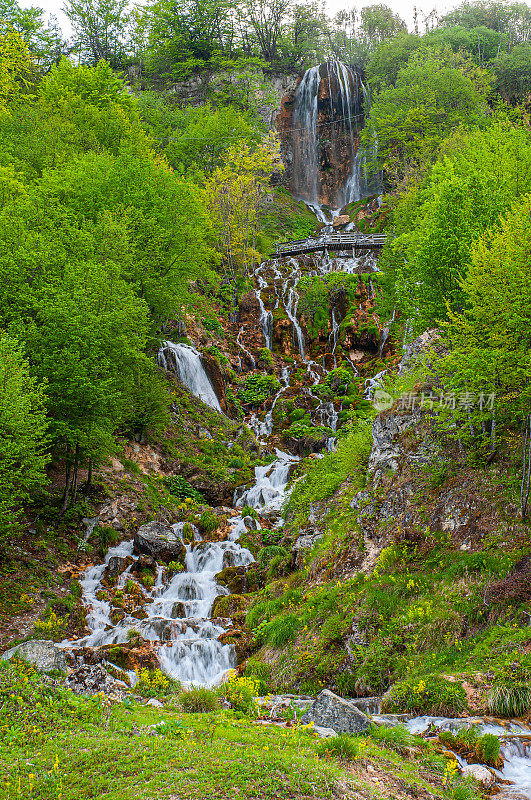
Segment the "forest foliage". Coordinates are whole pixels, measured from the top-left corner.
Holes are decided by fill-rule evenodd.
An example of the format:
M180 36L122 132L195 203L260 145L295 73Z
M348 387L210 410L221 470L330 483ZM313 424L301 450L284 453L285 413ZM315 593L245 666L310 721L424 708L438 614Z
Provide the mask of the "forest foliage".
M529 87L531 11L518 3L463 3L444 18L416 19L413 33L387 6L377 5L327 18L315 4L265 0L253 4L195 0L177 6L161 0L131 12L121 0L66 3L74 35L69 39L37 8L23 9L13 0L1 0L0 12L0 332L16 356L12 368L19 375L0 422L14 447L28 435L28 479L13 487L11 521L15 524L21 504L44 483L44 466L50 458L65 473L64 509L77 497L80 468L90 488L93 466L114 450L117 432L139 438L162 431L168 420L169 397L153 358L163 325L216 299L227 312L245 283L263 243L259 207L273 171L279 171L278 149L256 112L264 97L264 75L300 70L325 58L341 58L365 70L373 98L365 136L378 140L378 164L390 194L391 232L381 263L384 269L381 315L397 310L396 321L410 320L415 331L445 321L462 360L447 380L463 383L477 362L476 386L503 391L506 417L523 419L528 377L522 354L502 359L496 342L525 330L525 308L520 311L516 328L500 313L496 337L464 335L493 301L482 278L494 251L501 255L493 269L506 293L517 286L525 298L525 213L531 178L529 127L525 103ZM180 106L169 90L177 78L211 86L199 106ZM28 432L11 425L8 410L17 391L37 421ZM4 462L5 485L18 476ZM515 278L514 264L522 263L522 276Z

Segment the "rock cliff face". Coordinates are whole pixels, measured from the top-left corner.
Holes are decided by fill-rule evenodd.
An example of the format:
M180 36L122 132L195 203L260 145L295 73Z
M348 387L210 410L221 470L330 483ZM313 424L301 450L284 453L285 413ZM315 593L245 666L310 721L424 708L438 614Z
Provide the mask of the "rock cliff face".
M252 103L256 103L256 110L269 130L274 128L277 117L283 106L283 100L289 98L293 93L300 80L300 75L296 73L281 75L266 75L262 70L250 67L238 72L206 72L175 84L171 89L179 103L184 105L199 106L203 104L220 93L239 95L241 100L249 99Z
M295 196L332 207L340 207L362 195L356 161L360 142L359 134L364 122L364 87L361 73L338 62L327 62L307 71L300 82L282 98L281 109L276 119L276 125L281 141L282 152L286 169L285 178Z

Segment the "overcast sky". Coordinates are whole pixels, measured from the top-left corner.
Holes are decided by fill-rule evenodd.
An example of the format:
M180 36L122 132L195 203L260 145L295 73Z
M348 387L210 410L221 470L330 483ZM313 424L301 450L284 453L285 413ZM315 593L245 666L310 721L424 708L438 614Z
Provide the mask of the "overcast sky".
M380 2L390 5L407 23L411 30L413 25L413 8L416 4L419 11L419 21L422 22L423 13L429 13L434 7L439 15L458 4L459 0L452 2L445 2L445 0L437 0L431 3L427 0L421 0L417 2L406 0L359 0L359 2L350 2L343 0L325 0L328 13L332 16L341 10L354 6L358 8ZM18 0L23 7L37 6L42 8L48 13L55 14L65 34L69 34L71 29L68 20L60 10L65 0Z

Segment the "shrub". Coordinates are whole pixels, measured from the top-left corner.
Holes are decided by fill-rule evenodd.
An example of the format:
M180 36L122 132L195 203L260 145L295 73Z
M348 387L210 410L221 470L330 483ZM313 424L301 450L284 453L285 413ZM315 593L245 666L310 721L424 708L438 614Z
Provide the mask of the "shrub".
M321 637L324 643L336 643L342 641L347 629L350 625L349 621L347 620L339 614L333 614L324 621L321 627Z
M188 499L195 500L201 503L205 502L203 497L182 475L172 475L164 479L164 483L171 494L180 499Z
M250 516L254 518L258 518L258 512L253 508L248 505L246 505L242 508L241 512L241 516L243 517Z
M260 638L274 647L282 647L294 639L302 626L300 619L294 613L289 613L284 615L275 617L268 622L261 623L258 627L255 633L256 639Z
M254 657L252 657L247 660L244 670L244 676L253 679L257 684L257 696L265 695L269 690L270 685L272 668L271 665L265 663Z
M356 673L346 670L338 675L336 679L336 688L339 695L343 697L351 697L356 695Z
M258 716L258 708L255 699L259 692L260 686L260 681L254 677L246 676L232 678L220 687L219 692L232 706L236 712L249 716Z
M322 758L334 758L340 761L345 762L353 761L362 754L367 745L364 739L352 737L346 734L341 734L335 737L326 738L319 743L317 750L318 756Z
M211 509L205 509L201 514L199 520L198 526L201 533L207 535L211 533L219 527L220 522L219 518L215 515Z
M187 713L207 713L215 711L220 707L219 698L215 692L204 687L199 687L179 692L178 701L183 711Z
M179 682L166 676L159 668L151 671L146 668L140 670L138 681L134 687L134 691L139 694L146 697L167 697L179 691L181 687Z
M510 686L498 685L493 688L489 694L487 704L489 713L495 716L512 718L513 717L523 717L531 707L531 687L528 685L518 685Z
M426 742L421 738L410 733L406 727L402 725L392 726L378 725L371 728L369 735L373 741L383 746L394 750L403 755L407 754L412 748L426 748Z
M283 547L275 545L270 545L262 548L258 553L257 558L258 564L262 567L266 567L272 559L274 557L278 555L285 557L288 555L288 551Z
M154 576L150 572L144 571L140 573L140 580L145 589L150 590L154 587L155 580Z
M277 392L281 387L280 382L273 376L252 374L247 377L242 387L240 388L238 393L240 401L247 405L254 406L259 406L271 395Z
M274 367L274 361L273 356L269 348L264 347L259 350L259 360L267 367Z
M102 554L106 552L108 548L117 544L122 537L121 533L110 526L97 526L95 530L97 533L99 549Z
M52 610L46 620L36 620L34 624L35 634L39 637L43 637L49 639L62 639L64 635L67 619L58 617Z
M426 714L452 717L457 716L467 708L465 691L460 684L451 682L437 675L427 675L421 678L409 678L395 683L384 698L383 710L392 713L410 713L422 715Z

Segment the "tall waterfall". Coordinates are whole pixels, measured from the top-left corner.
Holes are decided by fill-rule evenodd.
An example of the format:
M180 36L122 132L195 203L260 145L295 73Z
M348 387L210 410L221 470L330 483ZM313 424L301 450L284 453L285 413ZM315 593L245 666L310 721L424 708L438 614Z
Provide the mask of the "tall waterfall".
M158 362L165 370L172 369L176 371L181 381L194 395L202 400L205 404L218 411L222 410L209 378L201 362L200 353L194 348L188 345L174 343L170 341L164 341L158 354Z
M358 150L358 134L363 122L367 101L367 93L360 74L354 69L338 61L331 61L307 70L296 91L292 121L293 163L293 193L315 207L322 203L337 209L368 194L364 156Z

